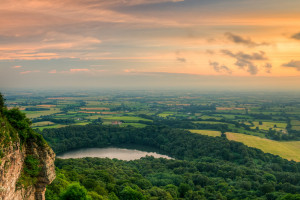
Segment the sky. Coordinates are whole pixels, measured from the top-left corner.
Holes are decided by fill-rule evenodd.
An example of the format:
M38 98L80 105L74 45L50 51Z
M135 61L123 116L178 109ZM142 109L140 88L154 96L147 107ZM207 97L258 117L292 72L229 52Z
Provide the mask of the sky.
M292 0L139 0L0 0L0 88L66 88L70 87L95 88L169 88L244 89L275 89L300 90L300 1Z

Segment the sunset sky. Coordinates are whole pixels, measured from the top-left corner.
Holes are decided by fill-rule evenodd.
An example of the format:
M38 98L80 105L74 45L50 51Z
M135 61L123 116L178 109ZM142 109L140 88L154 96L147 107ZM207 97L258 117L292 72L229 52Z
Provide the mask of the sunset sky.
M49 88L54 87L145 87L222 88L293 89L300 89L300 1L294 0L151 0L0 0L0 88L45 87Z

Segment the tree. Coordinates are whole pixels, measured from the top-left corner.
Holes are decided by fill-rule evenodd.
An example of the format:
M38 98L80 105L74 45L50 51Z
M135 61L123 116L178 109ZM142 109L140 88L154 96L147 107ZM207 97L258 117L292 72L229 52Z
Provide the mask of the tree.
M138 191L133 189L129 186L127 186L120 192L120 196L122 200L143 200L144 198L141 192Z
M89 200L88 196L87 195L87 190L82 186L78 183L73 183L68 186L66 190L61 196L61 200Z
M0 92L0 113L2 113L2 109L4 108L4 102L5 100L2 94Z

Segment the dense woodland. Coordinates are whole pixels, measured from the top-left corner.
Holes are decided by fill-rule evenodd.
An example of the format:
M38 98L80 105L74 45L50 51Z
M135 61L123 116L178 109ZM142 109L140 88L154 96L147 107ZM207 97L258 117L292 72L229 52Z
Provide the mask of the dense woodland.
M223 137L214 138L195 134L179 129L172 129L166 126L149 126L144 128L105 126L97 124L82 126L73 126L57 129L46 129L41 133L57 153L80 147L95 147L116 146L126 144L137 144L152 147L176 159L173 160L157 159L150 157L134 161L123 161L93 158L61 160L57 159L56 163L58 175L57 179L47 188L47 199L68 199L67 196L75 193L93 199L129 199L266 199L270 200L283 199L300 199L300 163L285 160L277 156L266 154L257 149L250 148L240 143L229 141Z

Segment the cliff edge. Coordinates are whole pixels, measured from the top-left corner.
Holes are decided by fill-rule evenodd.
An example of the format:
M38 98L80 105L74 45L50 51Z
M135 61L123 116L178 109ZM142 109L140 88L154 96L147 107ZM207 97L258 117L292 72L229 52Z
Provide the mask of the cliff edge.
M30 122L23 113L22 113L17 109L7 110L4 105L2 96L0 93L0 200L44 200L45 196L46 186L52 182L55 178L55 165L54 167L55 154L42 137L42 136L34 132L30 127Z

